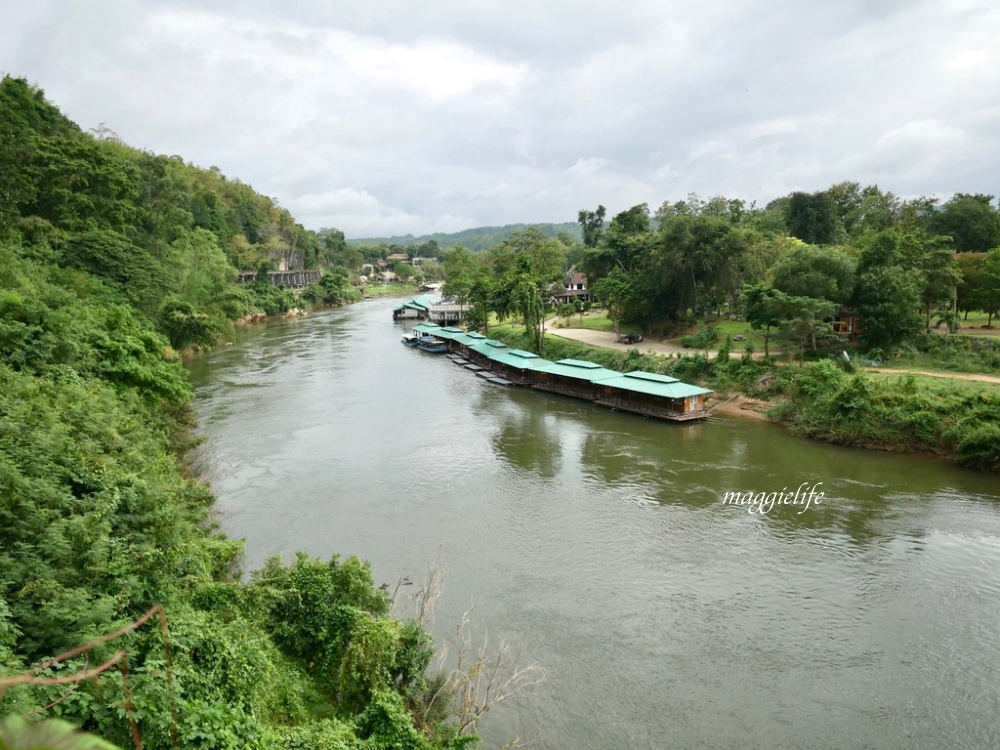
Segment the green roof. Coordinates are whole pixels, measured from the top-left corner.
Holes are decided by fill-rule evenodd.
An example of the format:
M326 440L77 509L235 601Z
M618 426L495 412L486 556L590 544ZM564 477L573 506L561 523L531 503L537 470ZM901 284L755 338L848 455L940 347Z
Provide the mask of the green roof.
M460 340L465 335L465 331L454 327L449 326L447 327L440 327L434 331L434 335L442 339L449 340Z
M440 300L440 295L424 294L416 297L404 303L398 307L394 308L394 313L407 308L420 310L426 312L432 305L437 304Z
M601 386L673 399L680 399L713 392L707 389L681 382L675 379L650 373L638 372L631 372L609 379L600 381Z
M568 358L566 359L558 360L557 363L558 364L589 369L605 369L598 364L587 361Z
M483 352L492 361L520 369L534 369L534 365L540 362L547 362L533 353L516 349L504 349L496 348L491 352Z
M416 325L413 329L414 332L419 332L430 333L437 335L443 330L438 324L428 321Z
M471 350L489 357L498 350L509 350L509 347L504 343L489 339L485 339L476 344L468 346Z
M674 383L681 382L676 378L660 374L641 371L634 371L632 372L624 373L626 377L661 383Z
M481 342L487 340L487 337L477 332L464 332L459 334L455 334L451 339L467 346L471 346Z
M532 369L565 377L573 378L592 382L605 380L609 378L620 376L618 372L605 368L595 363L572 359L565 359L554 362L540 359L532 365Z

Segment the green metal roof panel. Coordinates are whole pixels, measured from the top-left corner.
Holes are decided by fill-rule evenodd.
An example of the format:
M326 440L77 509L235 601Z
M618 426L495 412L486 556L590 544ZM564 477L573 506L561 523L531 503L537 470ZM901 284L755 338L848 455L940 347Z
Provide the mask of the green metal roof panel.
M674 377L642 371L633 371L624 374L626 377L662 383L676 383L681 381Z
M499 349L487 354L489 359L496 362L520 369L534 369L535 363L547 361L532 353L519 350L503 349Z
M489 357L497 350L510 350L505 343L487 339L469 347L471 350Z
M471 347L487 339L485 336L477 332L462 332L464 333L455 334L452 338L452 340L466 346Z
M434 335L445 340L457 340L465 335L465 332L458 329L447 327L443 327L434 331Z
M641 378L629 377L631 373L610 379L602 380L599 384L604 387L640 393L672 399L679 399L699 395L711 393L711 390L678 381L672 382L662 382Z
M440 332L441 328L438 324L428 321L419 324L414 327L412 331L416 332L431 333L436 335Z
M440 300L440 296L428 294L424 294L411 299L404 303L398 307L394 308L394 313L408 308L426 312L430 306L437 304Z
M558 360L557 364L588 369L603 369L601 366L595 363L587 361L568 358L566 359Z
M565 377L593 382L605 380L609 378L619 377L621 373L604 368L594 363L569 359L565 359L557 362L550 362L544 359L538 364L533 364L531 368Z

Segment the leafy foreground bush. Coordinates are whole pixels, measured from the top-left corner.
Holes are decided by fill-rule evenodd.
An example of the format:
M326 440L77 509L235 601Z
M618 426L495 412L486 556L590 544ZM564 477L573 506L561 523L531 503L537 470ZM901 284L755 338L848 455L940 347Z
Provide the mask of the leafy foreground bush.
M388 595L374 587L368 565L354 558L324 562L301 556L288 568L274 561L244 584L238 567L241 545L214 532L209 515L214 499L206 487L187 475L177 459L189 440L191 389L166 340L113 287L83 271L56 268L26 258L14 247L0 245L0 648L0 717L29 713L32 720L58 717L121 747L133 746L131 716L147 749L172 747L175 726L182 748L458 748L475 742L474 724L463 727L452 710L427 710L441 697L455 694L426 678L432 655L431 639L416 621L390 618ZM123 628L157 604L167 613L167 632L151 623L61 662L43 664L53 656ZM108 663L113 666L80 682L40 685ZM9 678L40 664L31 684L9 685ZM32 733L9 727L6 744L29 740Z

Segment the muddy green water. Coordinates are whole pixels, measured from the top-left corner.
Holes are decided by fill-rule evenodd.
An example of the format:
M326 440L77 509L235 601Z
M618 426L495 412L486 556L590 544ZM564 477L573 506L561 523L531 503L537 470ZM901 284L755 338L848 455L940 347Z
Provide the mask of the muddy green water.
M371 559L377 582L421 576L442 555L450 569L435 628L446 635L471 601L483 600L475 621L493 637L503 632L519 645L523 662L539 662L549 670L548 682L528 697L497 709L482 727L490 748L517 734L534 739L540 748L1000 748L1000 480L928 459L846 449L798 440L772 425L721 420L692 425L665 424L546 394L492 386L442 358L405 348L390 318L391 301L376 301L242 332L239 341L190 363L205 443L197 460L219 497L218 511L227 532L246 539L249 566L277 553L354 554ZM804 512L790 506L759 516L721 503L725 491L774 492L822 482L823 503Z

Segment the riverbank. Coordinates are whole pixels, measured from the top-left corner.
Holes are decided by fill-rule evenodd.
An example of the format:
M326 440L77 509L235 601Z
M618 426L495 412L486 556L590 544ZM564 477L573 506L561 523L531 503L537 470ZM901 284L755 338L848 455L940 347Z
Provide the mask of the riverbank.
M718 415L782 422L796 435L846 446L895 452L934 455L981 471L1000 472L1000 393L993 382L966 378L951 380L863 372L847 373L831 359L799 366L778 366L746 358L710 359L700 354L678 356L641 353L633 348L599 347L546 333L545 356L555 360L564 357L589 360L620 372L638 369L669 375L713 389L719 396ZM490 334L506 343L524 346L520 330L512 326L492 328ZM740 398L726 403L733 395Z
M716 404L708 403L708 409L711 415L760 422L775 422L767 414L774 405L766 401L750 398L740 394L733 396L725 397Z

